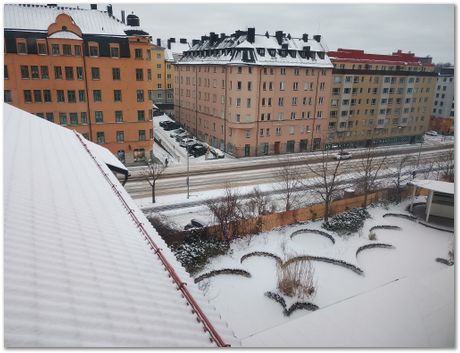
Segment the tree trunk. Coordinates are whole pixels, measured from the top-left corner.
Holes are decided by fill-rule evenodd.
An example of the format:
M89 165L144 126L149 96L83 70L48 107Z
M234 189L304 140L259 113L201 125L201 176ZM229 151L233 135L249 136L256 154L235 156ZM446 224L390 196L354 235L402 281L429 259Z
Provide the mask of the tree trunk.
M329 214L330 203L329 199L326 199L325 204L324 221L326 223L328 222Z
M364 195L363 208L366 209L367 207L368 194L369 190L368 192L367 187L364 191Z
M155 197L155 181L152 186L152 203L155 203L156 202Z

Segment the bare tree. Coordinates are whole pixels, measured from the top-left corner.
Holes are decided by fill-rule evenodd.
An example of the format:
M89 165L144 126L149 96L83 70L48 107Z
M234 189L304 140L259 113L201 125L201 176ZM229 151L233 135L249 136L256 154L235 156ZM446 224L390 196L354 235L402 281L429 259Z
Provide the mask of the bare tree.
M227 185L225 189L224 196L219 200L210 200L206 201L206 205L213 215L214 221L218 224L220 236L226 241L230 241L237 230L238 222L244 218L244 213L242 210L242 205L240 196Z
M357 183L359 188L361 189L364 195L363 207L366 208L367 206L368 194L376 189L378 182L378 178L382 169L385 164L386 160L386 155L382 157L379 157L375 145L371 144L366 150L362 156L359 171L358 170L359 175Z
M406 169L408 165L412 162L413 158L409 155L406 155L402 158L401 158L398 164L392 182L395 188L395 197L397 202L401 202L401 197L402 185L406 182L410 180L410 172Z
M320 197L324 201L325 207L324 218L324 222L328 222L330 211L331 202L339 195L339 186L343 179L343 168L341 168L341 164L346 164L340 159L336 161L331 160L332 156L329 152L329 150L323 150L318 164L306 164L308 174L313 174L314 178L313 183L319 185L313 189ZM305 188L308 189L308 185L309 175L306 176L304 183Z
M167 167L160 162L156 160L148 160L146 168L141 172L142 177L148 182L151 187L152 191L152 203L156 203L155 194L155 189L157 180L161 178Z
M257 216L266 214L270 212L270 197L266 195L265 196L257 185L248 196L248 200L245 205L246 205L247 211L251 216Z
M298 189L301 185L300 180L300 176L298 168L294 164L292 159L288 157L287 161L281 166L276 173L276 179L278 183L277 189L279 189L283 196L283 199L285 211L288 211L296 208L299 204L299 199L300 195Z
M454 157L455 159L454 151L455 150L451 149L450 150L443 154L439 159L437 163L437 166L441 173L441 177L446 181L450 182L454 182Z

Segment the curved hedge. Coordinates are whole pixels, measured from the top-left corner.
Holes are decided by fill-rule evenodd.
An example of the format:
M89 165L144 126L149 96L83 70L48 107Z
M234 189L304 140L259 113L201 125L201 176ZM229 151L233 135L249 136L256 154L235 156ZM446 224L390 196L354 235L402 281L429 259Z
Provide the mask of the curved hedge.
M294 262L305 260L316 261L324 262L329 263L343 267L348 269L360 275L362 275L365 273L360 268L352 264L346 262L342 260L339 260L325 257L321 257L305 255L303 256L295 257L290 259L283 264L282 266L284 267Z
M274 254L267 252L257 251L259 252L254 252L246 254L241 257L240 262L241 263L246 259L250 257L255 256L270 257L276 260L276 262L280 265L282 265L282 259L278 256Z
M390 225L378 225L370 228L369 232L371 232L376 229L380 229L395 230L402 230L402 228L398 226Z
M383 218L388 217L395 217L407 219L412 221L416 221L417 217L411 215L396 213L387 213L383 215Z
M454 262L448 260L443 258L436 258L436 262L438 262L444 264L448 266L453 266L454 264Z
M284 298L282 297L278 294L273 292L268 291L264 293L265 296L279 303L283 308L283 314L286 316L290 316L294 311L299 310L305 310L314 311L320 308L316 305L312 303L308 302L296 302L293 304L288 308L287 307Z
M248 278L252 277L250 273L244 270L238 269L223 269L219 270L215 270L204 274L194 279L194 282L197 283L207 278L213 277L217 275L226 274L240 275Z
M311 233L318 234L323 236L329 239L334 244L335 244L335 240L332 235L326 232L320 230L308 229L301 229L294 232L290 235L290 239L291 239L295 236L300 234Z
M380 243L374 243L370 244L367 244L362 246L357 249L356 254L356 258L360 252L367 249L376 248L395 248L394 246L390 244Z

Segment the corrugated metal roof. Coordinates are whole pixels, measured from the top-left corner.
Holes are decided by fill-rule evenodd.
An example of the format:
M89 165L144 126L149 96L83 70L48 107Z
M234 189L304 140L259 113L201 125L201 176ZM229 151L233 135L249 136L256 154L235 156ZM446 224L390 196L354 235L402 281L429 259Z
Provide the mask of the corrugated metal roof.
M106 11L73 8L60 6L52 7L44 5L27 4L29 5L15 4L4 4L4 29L9 30L40 31L47 31L49 25L55 22L56 17L60 14L64 13L69 15L80 28L83 34L91 34L108 35L125 36L125 30L141 29L137 27L128 26L117 19L108 15Z
M150 249L149 243L133 220L133 215L140 221L151 239L161 248L161 252L172 266L221 336L228 343L232 343L233 335L204 297L163 241L114 176L96 154L94 160L74 132L6 104L4 104L4 171L4 326L5 347L211 347L215 345L192 309L171 278L159 256ZM126 204L132 211L131 216L126 209ZM127 201L125 205L120 202L120 197Z

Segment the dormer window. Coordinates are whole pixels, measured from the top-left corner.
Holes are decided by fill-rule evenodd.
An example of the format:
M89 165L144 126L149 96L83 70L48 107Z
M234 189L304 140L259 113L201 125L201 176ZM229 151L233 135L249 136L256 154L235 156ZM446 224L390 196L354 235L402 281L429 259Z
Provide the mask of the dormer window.
M119 45L117 44L110 44L110 54L112 58L119 58L120 56L120 52Z
M47 49L46 42L43 40L37 40L37 53L40 55L47 55Z
M26 39L23 39L21 38L16 40L17 53L20 54L27 54L27 50Z
M276 50L274 49L268 49L269 55L273 57L276 55Z
M97 43L90 43L89 46L89 55L92 57L98 57L99 55L99 47Z
M282 49L278 51L279 55L283 57L286 57L287 55L287 50Z
M291 50L290 49L289 54L292 58L295 58L296 56L296 51L295 50Z
M318 56L320 59L324 59L325 57L325 53L323 52L318 52Z
M299 54L301 58L306 58L306 52L304 51L299 51Z
M262 56L265 56L265 49L263 48L257 48L257 53Z

